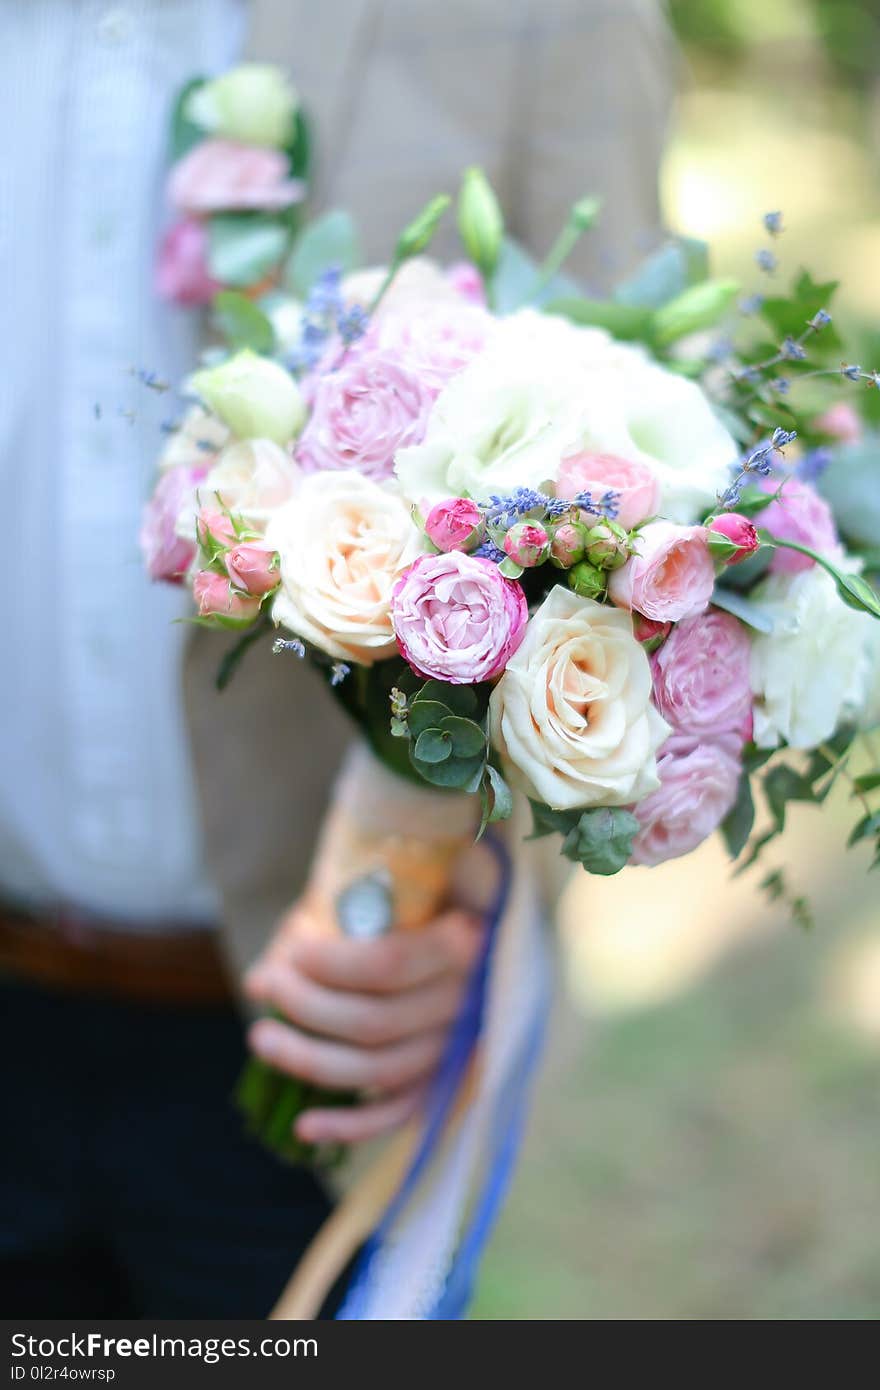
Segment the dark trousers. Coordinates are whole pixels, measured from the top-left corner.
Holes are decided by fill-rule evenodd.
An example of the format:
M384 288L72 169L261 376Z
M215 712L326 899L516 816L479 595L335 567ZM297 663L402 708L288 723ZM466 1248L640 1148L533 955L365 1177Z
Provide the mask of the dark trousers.
M242 1021L231 1006L173 1008L64 995L0 981L0 1063L3 1121L0 1142L0 1309L4 1318L188 1318L265 1317L308 1242L329 1211L329 1200L317 1178L308 1171L283 1166L246 1136L230 1096L244 1056Z

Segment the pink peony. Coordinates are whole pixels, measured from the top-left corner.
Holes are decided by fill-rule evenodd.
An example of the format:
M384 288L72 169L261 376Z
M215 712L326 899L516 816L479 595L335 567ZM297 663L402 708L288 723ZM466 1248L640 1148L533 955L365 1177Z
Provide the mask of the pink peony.
M796 478L790 478L785 481L780 494L766 509L755 516L755 524L775 537L807 545L823 554L834 554L838 548L838 535L831 508L810 483ZM771 572L793 574L809 569L815 562L808 556L795 551L781 548L774 551L770 567ZM772 479L764 479L760 484L766 492L776 492L778 483Z
M739 760L719 744L700 744L680 735L674 735L662 746L657 762L661 786L633 808L641 828L634 841L631 863L652 866L688 854L713 833L731 810L736 800L741 769Z
M277 588L280 581L279 557L277 551L257 543L245 542L234 546L225 553L223 561L230 579L235 587L253 596L261 597Z
M398 580L393 591L391 614L397 643L402 655L418 675L459 685L489 680L500 674L523 638L528 617L527 601L520 584L503 578L494 562L455 551L446 554L419 557Z
M193 582L193 592L199 616L217 618L223 626L242 626L250 623L259 613L260 597L237 593L232 587L228 578L211 570L200 570L195 576Z
M378 481L392 476L394 457L399 448L421 442L433 397L419 377L404 368L390 355L367 350L349 355L338 370L321 375L314 387L311 417L300 439L296 456L304 471L353 470Z
M646 525L636 538L637 551L623 567L611 573L609 580L609 596L617 606L630 609L659 622L676 621L705 611L711 597L715 580L714 567L707 545L705 528L697 526L681 526L665 520Z
M265 210L282 209L300 201L304 195L303 183L287 177L289 166L287 156L277 149L264 148L221 139L207 139L198 144L172 167L168 181L168 199L183 214L207 214L227 210Z
M208 303L222 286L210 276L207 264L207 232L203 222L193 217L185 217L168 229L160 244L155 275L156 291L162 299L185 306L196 306Z
M863 435L863 425L861 417L850 401L841 400L836 402L812 422L814 429L845 444L859 443Z
M386 313L374 320L364 340L365 348L378 350L397 361L409 372L416 376L425 388L435 395L484 348L495 321L484 309L467 303L438 301L417 308L411 305L401 310Z
M470 498L448 498L434 505L425 519L425 532L438 551L469 550L479 539L483 524L482 514L479 507Z
M719 557L728 565L739 564L759 548L760 542L756 528L749 519L735 512L722 512L707 523L708 531L722 538L736 548L731 552L729 546L722 546L728 553ZM708 539L711 550L712 547L711 533Z
M713 608L705 614L687 619L676 625L652 659L654 702L659 711L676 732L707 740L734 734L741 743L750 735L752 720L752 694L750 684L751 645L745 627L730 614Z
M191 503L198 485L205 475L206 467L194 468L180 464L162 473L153 495L145 506L140 534L140 544L150 578L170 582L180 582L194 559L196 551L195 539L182 538L177 533L177 523L186 506Z
M590 492L597 507L606 492L613 491L619 494L618 510L615 519L628 531L656 514L660 502L659 484L651 470L644 464L608 454L581 452L563 458L556 480L555 489L557 497L568 499L582 492Z

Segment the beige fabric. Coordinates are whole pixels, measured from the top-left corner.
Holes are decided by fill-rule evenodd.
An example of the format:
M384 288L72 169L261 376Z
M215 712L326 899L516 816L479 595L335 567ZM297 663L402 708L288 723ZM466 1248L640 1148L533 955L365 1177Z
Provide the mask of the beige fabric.
M315 125L317 150L315 208L350 207L362 230L365 253L374 261L387 256L396 232L434 193L455 188L462 169L473 162L485 166L504 202L511 232L539 255L552 243L575 196L602 193L607 200L600 229L582 242L571 269L596 289L616 278L660 238L656 178L672 87L672 55L658 8L651 0L389 0L259 0L254 6L251 56L279 63L291 71ZM269 642L249 652L226 693L213 691L215 669L230 638L197 630L189 657L185 683L209 869L222 893L230 955L238 966L253 958L302 883L346 735L343 719L317 677L292 657L271 655ZM435 248L443 255L456 254L451 224Z

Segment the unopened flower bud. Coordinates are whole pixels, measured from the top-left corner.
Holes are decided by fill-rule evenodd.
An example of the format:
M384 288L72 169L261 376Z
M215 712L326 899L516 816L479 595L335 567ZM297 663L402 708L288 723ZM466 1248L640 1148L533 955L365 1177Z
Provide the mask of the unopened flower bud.
M551 541L550 560L555 567L562 569L569 569L583 559L587 541L588 528L579 521L564 521L553 528Z
M203 549L210 552L218 547L222 548L235 543L236 537L234 526L229 514L217 508L202 508L197 516L196 525L197 540Z
M615 521L605 519L592 527L587 532L586 557L593 565L606 570L617 569L627 561L632 551L627 531Z
M604 597L606 588L606 574L587 561L581 561L568 571L568 579L569 587L579 596L596 600L600 600Z
M260 601L258 597L237 593L232 587L227 577L210 570L201 570L194 576L193 591L200 617L212 617L220 626L234 628L249 625L260 611Z
M445 193L432 198L415 218L405 228L398 241L394 259L399 264L424 252L433 238L441 219L451 202L451 197Z
M648 653L655 651L662 645L672 628L672 622L662 622L645 617L633 611L632 615L634 636Z
M501 251L504 229L503 218L498 200L484 172L479 167L471 167L464 173L458 203L458 226L465 249L470 259L480 270L484 278L491 276L495 270Z
M738 564L756 551L761 544L756 528L749 519L735 512L722 512L707 523L707 544L712 557L726 565Z
M229 578L234 586L252 596L261 597L278 587L280 580L278 552L261 545L252 543L243 543L226 551L224 562Z
M460 551L469 551L479 544L483 531L483 518L479 507L471 499L458 497L444 500L432 507L425 521L425 530L429 539L441 552Z
M504 550L514 563L524 568L532 568L546 560L550 551L550 539L545 528L537 523L522 522L514 525L504 537Z

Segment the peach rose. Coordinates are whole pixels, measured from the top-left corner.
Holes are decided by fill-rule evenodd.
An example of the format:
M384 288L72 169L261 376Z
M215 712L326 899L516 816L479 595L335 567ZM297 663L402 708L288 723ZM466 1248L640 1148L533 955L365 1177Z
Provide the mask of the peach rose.
M707 543L705 528L698 526L681 526L664 520L648 524L637 536L637 551L623 567L609 575L609 596L618 607L629 609L660 622L674 621L704 612L712 595L715 579L714 567Z
M659 507L660 493L658 480L646 464L607 454L584 451L564 457L557 476L555 490L558 498L571 498L582 492L590 492L597 506L606 492L613 491L619 495L616 520L628 531L655 515Z

